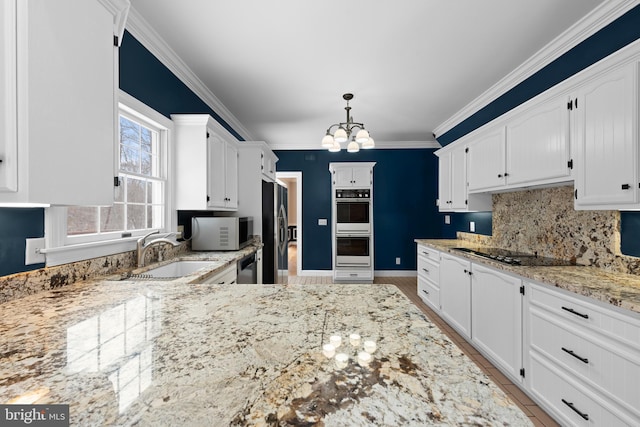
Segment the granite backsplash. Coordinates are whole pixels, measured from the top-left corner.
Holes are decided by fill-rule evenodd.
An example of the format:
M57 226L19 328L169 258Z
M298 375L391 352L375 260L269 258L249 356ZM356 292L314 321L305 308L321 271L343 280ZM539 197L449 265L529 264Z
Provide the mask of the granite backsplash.
M493 195L492 234L490 241L491 245L524 252L536 252L542 256L573 260L582 265L594 266L611 271L634 274L640 274L640 258L623 255L620 251L620 211L574 211L573 192L573 185L496 194Z

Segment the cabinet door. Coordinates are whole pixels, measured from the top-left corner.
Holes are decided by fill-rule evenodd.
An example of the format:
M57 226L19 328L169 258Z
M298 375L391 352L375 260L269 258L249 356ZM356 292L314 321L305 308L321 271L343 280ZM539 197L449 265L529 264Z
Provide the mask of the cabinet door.
M465 210L467 207L467 182L466 159L465 147L460 147L451 152L451 175L450 179L451 187L451 207L456 210Z
M632 63L622 68L610 72L581 89L574 101L572 116L575 120L576 174L575 178L576 196L575 208L603 209L621 208L638 202L638 176L637 172L638 154L638 137L636 128L638 119L637 101L638 97L637 63Z
M439 180L438 184L439 194L439 211L448 211L452 210L452 193L451 170L451 159L452 153L448 152L439 157L439 165L438 176Z
M468 146L467 172L468 186L469 191L478 191L505 186L505 175L506 170L505 163L505 128L501 126L480 135L472 142Z
M225 178L226 198L226 202L225 206L228 208L238 208L238 149L233 144L227 143L225 152L226 160L225 168L226 170Z
M465 338L470 338L471 334L471 281L470 277L471 265L469 261L446 254L442 254L440 264L440 304L443 317Z
M502 369L510 374L512 378L519 378L519 372L522 366L522 296L520 292L521 280L474 263L472 267L472 298L471 302L472 324L472 340L478 347L486 352Z
M571 170L568 165L569 157L568 130L569 111L567 107L567 100L564 96L549 100L540 105L524 111L516 118L508 122L506 129L507 181L508 185L528 183L539 181L549 182L551 180L560 181L569 179Z
M335 187L353 187L353 174L351 168L336 168L334 171L334 183Z
M207 141L208 145L208 183L207 206L212 208L219 207L225 207L226 202L225 173L225 163L226 159L225 154L225 142L218 136L210 130L208 130L208 137Z
M352 178L353 186L356 187L365 188L370 187L372 183L371 180L372 169L368 167L354 167L352 171Z
M0 192L9 191L17 191L17 148L16 81L16 38L15 1L3 1L0 5L0 20L2 41L0 45Z

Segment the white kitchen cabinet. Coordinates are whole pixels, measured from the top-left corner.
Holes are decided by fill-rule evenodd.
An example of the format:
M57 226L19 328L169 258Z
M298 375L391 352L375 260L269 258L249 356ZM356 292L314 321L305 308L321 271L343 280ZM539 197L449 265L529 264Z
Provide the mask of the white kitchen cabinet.
M176 159L176 208L180 210L223 210L227 211L238 210L238 145L233 136L209 115L197 114L171 115L175 125Z
M464 145L456 145L454 148L438 150L435 154L439 156L439 211L443 212L458 211L491 211L492 203L491 195L483 193L469 195L467 187L467 147Z
M238 176L238 190L239 194L238 213L239 216L249 216L254 217L253 230L255 235L262 236L262 187L263 181L270 182L274 182L275 178L275 174L265 173L265 167L270 163L275 164L278 159L265 142L261 141L252 141L238 143L239 157L238 169L243 172ZM275 167L266 169L268 171L275 170ZM264 163L268 159L268 163Z
M640 318L593 303L545 285L528 282L524 313L525 325L525 357L527 386L533 397L540 401L547 411L566 424L603 425L640 425L640 388L637 383L640 376ZM589 420L584 419L580 414L587 416Z
M566 96L559 96L528 107L506 122L506 183L509 187L535 183L540 184L551 182L571 181L571 173L569 139L569 115Z
M440 305L439 270L440 256L439 252L424 245L417 244L417 288L418 294L422 300L434 310L440 313Z
M473 262L472 268L471 291L471 318L472 332L471 337L472 343L491 359L494 364L515 381L521 380L520 371L523 366L522 355L522 298L524 291L521 279L508 275Z
M575 209L614 209L637 208L639 203L639 185L638 165L639 161L638 146L638 62L634 61L623 66L609 71L579 88L571 99L573 127L573 143L576 153L575 180Z
M332 174L332 183L334 189L343 188L371 188L373 184L373 165L376 163L361 162L363 163L353 162L346 162L342 163L330 163L330 170Z
M2 44L0 52L0 180L0 204L35 203L70 205L107 205L112 203L114 195L115 151L118 75L117 46L129 6L129 0L88 0L84 1L62 0L3 0L0 9Z
M469 340L471 336L471 264L468 260L442 253L440 257L440 305L442 317L464 337Z
M265 179L270 182L276 182L276 164L279 158L266 145L261 148L261 171Z
M468 143L467 171L468 187L468 192L481 191L486 191L506 186L506 171L505 160L506 156L505 133L505 129L502 124L497 126L488 128L476 135Z

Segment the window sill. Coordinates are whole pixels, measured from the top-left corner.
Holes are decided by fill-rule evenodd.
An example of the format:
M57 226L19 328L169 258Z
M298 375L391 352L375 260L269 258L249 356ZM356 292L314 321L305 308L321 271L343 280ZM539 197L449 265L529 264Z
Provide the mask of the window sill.
M105 256L136 250L136 242L139 237L131 237L114 240L111 240L70 245L61 247L49 248L42 250L46 257L46 266L49 267Z

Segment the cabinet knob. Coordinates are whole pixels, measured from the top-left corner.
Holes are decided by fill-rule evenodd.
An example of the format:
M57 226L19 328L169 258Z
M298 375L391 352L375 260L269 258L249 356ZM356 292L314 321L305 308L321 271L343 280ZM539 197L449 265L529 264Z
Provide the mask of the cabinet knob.
M429 270L425 268L423 268L423 272L424 271L427 273L429 273Z
M622 190L627 190L631 188L631 185L629 184L622 184L621 187Z
M504 174L504 177L507 177L509 175L506 171Z
M426 290L422 290L425 294L429 295L429 292Z
M502 174L498 174L498 178L502 178L504 176Z

